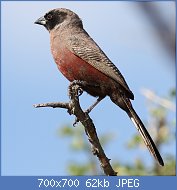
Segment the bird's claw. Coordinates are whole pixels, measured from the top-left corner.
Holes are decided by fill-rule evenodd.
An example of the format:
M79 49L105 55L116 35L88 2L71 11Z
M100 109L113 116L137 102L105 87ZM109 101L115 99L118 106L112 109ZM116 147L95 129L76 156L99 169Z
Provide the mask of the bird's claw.
M73 124L73 127L76 127L76 125L79 121L77 117L75 117L75 120Z
M83 94L83 90L80 86L77 91L77 95L78 97L82 95Z
M83 94L83 90L82 87L81 87L84 82L82 81L74 80L74 81L70 83L68 90L69 97L71 97L72 90L71 90L73 86L76 86L77 91L77 95L76 96L78 97L82 95Z
M90 108L89 108L85 110L84 113L89 114L90 113L92 109Z

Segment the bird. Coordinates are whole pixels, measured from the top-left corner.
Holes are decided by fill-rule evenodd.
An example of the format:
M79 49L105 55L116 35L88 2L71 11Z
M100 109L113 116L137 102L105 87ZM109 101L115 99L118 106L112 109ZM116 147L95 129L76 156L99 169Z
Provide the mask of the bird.
M83 23L79 16L74 12L68 9L64 8L57 8L49 11L43 16L36 20L35 24L43 25L48 31L50 36L50 44L51 52L53 56L55 62L59 70L70 82L77 81L83 81L85 85L81 86L83 90L92 96L98 98L94 105L90 108L88 112L92 109L103 99L107 96L110 97L111 101L125 111L139 132L143 140L149 151L160 165L164 166L163 160L156 146L151 137L140 118L134 109L130 100L134 100L134 96L123 76L119 70L101 49L98 45L90 36L83 27Z

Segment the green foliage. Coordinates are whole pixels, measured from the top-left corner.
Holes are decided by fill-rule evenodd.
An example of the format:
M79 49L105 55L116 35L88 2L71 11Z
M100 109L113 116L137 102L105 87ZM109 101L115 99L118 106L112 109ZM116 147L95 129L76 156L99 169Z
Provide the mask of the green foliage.
M170 95L172 98L176 98L176 89L175 88L170 90Z
M75 153L79 152L84 154L87 155L88 160L82 163L75 161L69 163L67 167L68 174L71 175L102 175L102 173L99 164L98 166L98 162L97 158L92 155L91 150L90 144L87 139L84 131L84 127L82 125L78 125L76 128L68 125L69 126L64 126L58 130L58 133L60 136L61 137L70 139L70 149ZM105 147L114 137L114 134L109 133L102 135L99 139L101 144Z
M137 159L136 159L134 163L135 164L129 165L131 164L126 164L118 163L113 165L115 169L116 170L118 171L118 175L121 176L131 176L135 175L138 176L142 176L147 175L147 171L148 171L146 167L145 169L145 164L141 161L143 160Z
M70 139L70 147L73 152L77 154L77 152L82 153L86 155L88 159L81 163L75 161L68 163L67 169L68 175L103 175L102 171L100 171L100 167L97 158L92 155L90 144L87 139L84 131L84 127L80 125L76 128L69 126L65 126L59 129L58 133L61 137ZM170 110L162 105L153 103L153 105L151 101L149 109L149 115L150 119L146 122L146 126L148 126L148 130L153 134L154 134L153 138L156 145L160 151L163 147L167 147L175 141L176 119L169 119L168 114ZM147 167L143 160L139 158L135 160L133 164L128 164L121 161L117 161L112 164L115 171L118 171L118 176L125 175L135 175L139 176L148 175L176 175L176 170L175 151L174 154L168 154L164 156L165 165L163 168L155 163L149 167ZM127 142L126 149L137 149L140 147L145 147L144 143L141 137L137 134L132 136L130 140ZM101 143L104 148L114 139L114 135L110 133L99 136L99 138ZM176 90L172 89L169 94L169 99L174 100L176 96Z

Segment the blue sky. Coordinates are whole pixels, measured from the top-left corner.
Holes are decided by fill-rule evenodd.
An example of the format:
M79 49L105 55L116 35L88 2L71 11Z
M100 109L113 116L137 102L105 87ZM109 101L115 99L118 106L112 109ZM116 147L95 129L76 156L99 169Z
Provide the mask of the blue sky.
M1 142L2 154L1 159L2 163L2 175L66 175L66 167L68 162L74 160L82 161L86 159L86 155L76 155L69 150L68 141L57 136L57 129L67 124L72 124L74 117L68 115L65 110L44 108L36 109L31 105L37 103L59 101L68 101L67 88L69 83L57 69L50 52L49 34L42 26L34 25L34 21L51 9L59 7L63 7L71 9L79 15L83 21L85 29L99 45L107 55L120 70L124 76L130 88L134 92L135 98L133 104L135 109L143 121L147 121L148 117L147 103L141 92L141 88L148 88L154 91L160 96L166 96L168 91L175 86L175 68L168 66L172 65L172 61L165 49L161 46L153 25L147 19L138 8L136 2L118 2L114 1L108 2L91 2L72 1L68 2L2 2L1 11L2 20L1 24L2 30L1 34L2 44L1 72L2 108L1 122L2 138ZM125 143L137 132L133 125L125 113L117 107L107 98L97 106L91 114L97 129L98 135L109 132L114 133L116 137L105 150L109 158L117 160L118 159L128 163L133 163L133 159L140 157L148 163L152 163L152 158L147 150L130 151L125 148ZM174 22L175 10L173 6L173 2L158 2L163 10L163 16L170 22ZM87 107L95 100L88 95L84 95L81 99L83 107ZM170 112L170 117L175 117L175 113ZM170 152L175 149L169 147Z

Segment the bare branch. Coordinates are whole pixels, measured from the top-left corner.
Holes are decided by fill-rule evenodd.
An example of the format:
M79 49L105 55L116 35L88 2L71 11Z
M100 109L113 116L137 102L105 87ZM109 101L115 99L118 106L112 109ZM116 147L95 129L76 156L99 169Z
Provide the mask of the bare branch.
M176 109L176 107L174 103L167 99L163 98L162 98L157 95L152 91L148 89L143 88L141 91L142 93L145 97L153 102L158 104L164 107L173 111L177 110Z
M45 107L59 108L62 108L69 109L69 103L57 102L53 102L51 103L46 103L36 104L32 105L36 108Z
M69 93L70 99L71 99L69 103L65 103L57 102L40 104L36 104L33 106L37 108L42 107L47 107L60 108L64 108L68 110L69 114L72 114L76 116L78 122L79 121L80 121L84 127L86 135L88 136L88 139L91 144L92 148L92 153L97 156L100 162L100 164L105 174L105 175L112 176L116 176L117 174L118 173L114 171L110 163L110 159L107 158L97 136L96 129L92 120L88 114L88 113L83 111L80 106L79 100L79 96L81 91L80 82L75 81L69 85Z

